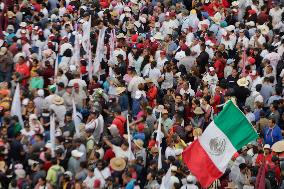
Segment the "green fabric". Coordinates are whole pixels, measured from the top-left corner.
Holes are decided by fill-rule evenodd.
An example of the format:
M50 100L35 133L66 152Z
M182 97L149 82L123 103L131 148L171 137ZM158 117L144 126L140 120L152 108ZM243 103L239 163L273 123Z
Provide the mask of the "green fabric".
M226 135L231 142L234 147L238 150L249 143L249 142L253 141L258 138L258 136L256 132L243 113L234 105L232 101L229 101L224 107L222 111L220 113L214 120L214 122L219 129Z
M20 123L15 123L14 126L14 136L18 133L20 133L22 129L22 127Z
M42 89L44 85L44 80L42 78L38 77L35 77L31 79L30 82L30 88L33 89Z

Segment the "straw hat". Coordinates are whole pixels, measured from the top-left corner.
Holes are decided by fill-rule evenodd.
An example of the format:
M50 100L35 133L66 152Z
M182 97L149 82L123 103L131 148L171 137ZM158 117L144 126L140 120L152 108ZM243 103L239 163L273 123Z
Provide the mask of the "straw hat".
M126 165L126 163L124 159L123 158L115 157L111 159L110 162L110 166L113 170L118 171L123 171L125 169Z
M150 78L146 78L145 81L147 83L153 83L153 80Z
M257 28L258 29L261 31L261 34L266 35L269 33L269 27L265 25L258 25Z
M127 89L124 87L117 87L116 90L116 95L119 95L125 91Z
M0 56L2 56L6 54L7 50L7 48L5 47L1 47L0 52Z
M204 114L204 112L200 107L196 107L194 111L194 114L198 114L199 115Z
M63 98L59 96L55 96L53 99L53 104L60 105L62 105L64 103L64 99Z
M12 18L16 16L15 15L12 11L8 11L7 14L8 18Z
M121 38L125 38L125 35L123 33L119 33L116 37L116 38L121 39Z
M159 152L157 147L155 146L151 148L151 154L156 153L158 153Z
M237 83L240 87L241 86L245 87L249 85L249 81L244 77L240 79L237 81Z
M140 139L135 140L133 141L136 146L140 149L143 149L144 142Z
M280 140L282 141L279 141L273 144L271 148L274 152L281 153L279 152L284 152L284 140Z
M198 137L202 135L202 130L199 128L195 128L193 131L193 135L194 137Z

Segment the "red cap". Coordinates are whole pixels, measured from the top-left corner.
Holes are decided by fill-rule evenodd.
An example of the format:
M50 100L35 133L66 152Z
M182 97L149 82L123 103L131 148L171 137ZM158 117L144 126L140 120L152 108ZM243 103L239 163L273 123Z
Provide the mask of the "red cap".
M154 140L150 140L148 144L148 148L151 148L155 146L156 145L156 141Z
M79 88L79 84L78 83L74 83L73 86L75 88Z
M145 46L141 43L137 44L137 46L138 49L143 49L144 47Z
M137 129L139 132L143 132L145 127L144 124L140 123L137 125Z
M131 37L132 42L137 42L138 38L138 34L136 34L132 36Z
M105 9L109 7L109 6L108 2L100 2L101 8L104 8Z
M249 56L248 61L250 64L254 64L256 60L252 57L250 57Z
M72 5L68 5L66 8L67 10L72 12L73 10L73 6Z

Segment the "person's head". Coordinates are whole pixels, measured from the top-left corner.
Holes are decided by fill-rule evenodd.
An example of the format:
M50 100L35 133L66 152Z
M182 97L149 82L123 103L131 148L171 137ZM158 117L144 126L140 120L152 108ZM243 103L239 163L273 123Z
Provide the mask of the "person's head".
M246 173L247 165L245 163L241 163L239 166L240 171L243 175L244 174Z
M20 64L24 64L25 62L25 58L22 56L21 55L18 59L18 63Z
M147 181L151 181L155 179L156 177L156 172L152 171L150 171L147 175Z
M129 145L127 141L124 141L121 146L121 147L123 151L127 151L129 147Z
M271 129L272 128L274 127L276 122L274 118L270 117L268 120L268 125Z
M273 112L277 110L278 108L278 104L276 103L272 103L270 106L270 111Z
M66 122L68 122L72 121L72 112L68 112L65 114L65 118Z
M257 84L256 87L256 91L259 92L261 91L262 87L262 85L261 84Z
M182 95L180 94L176 94L175 97L175 102L177 103L181 103L182 101Z

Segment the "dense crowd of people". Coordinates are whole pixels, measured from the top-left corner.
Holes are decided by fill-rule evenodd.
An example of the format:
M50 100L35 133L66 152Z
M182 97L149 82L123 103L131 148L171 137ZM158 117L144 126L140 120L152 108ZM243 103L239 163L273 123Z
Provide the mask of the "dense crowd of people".
M240 189L263 188L271 189L284 188L284 166L282 162L284 149L283 135L284 123L284 14L283 1L278 0L117 0L0 0L0 184L0 188L15 189L84 189L123 188L127 189L142 188L150 189L169 188L195 189L200 187L197 179L188 169L182 159L182 151L198 138L222 108L228 100L233 101L245 115L259 134L259 139L245 146L234 155L224 175L213 183L209 188L214 189L235 188ZM169 181L162 181L169 169L171 175ZM159 153L162 160L159 167ZM157 130L161 125L161 133Z

